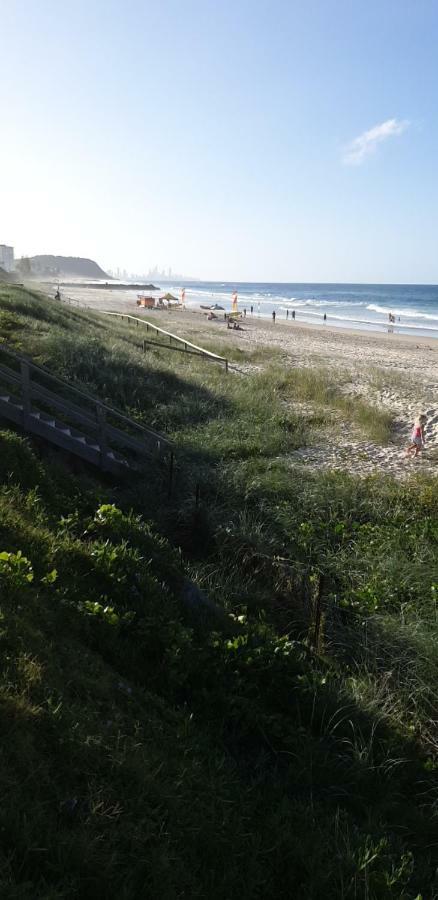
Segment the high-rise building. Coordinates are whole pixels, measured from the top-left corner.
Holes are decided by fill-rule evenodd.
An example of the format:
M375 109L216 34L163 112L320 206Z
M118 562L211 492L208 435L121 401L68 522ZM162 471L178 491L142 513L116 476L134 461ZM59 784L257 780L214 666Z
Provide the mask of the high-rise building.
M11 273L14 269L14 248L11 246L0 244L0 267L6 271Z

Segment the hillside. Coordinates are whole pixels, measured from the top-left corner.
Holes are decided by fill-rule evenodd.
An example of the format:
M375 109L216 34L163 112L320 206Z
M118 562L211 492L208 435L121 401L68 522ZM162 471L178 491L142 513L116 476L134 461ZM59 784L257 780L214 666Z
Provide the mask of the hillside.
M110 478L0 424L0 721L4 739L0 759L0 896L17 900L62 900L75 897L240 900L292 898L307 900L423 900L436 895L438 862L436 701L438 682L436 593L438 582L438 484L421 476L399 483L389 478L356 479L342 474L306 473L290 464L290 452L320 427L324 414L310 416L302 401L311 387L321 390L319 373L286 369L273 350L244 351L230 343L225 350L238 365L227 378L220 368L156 345L143 354L139 329L95 313L63 305L18 287L0 287L0 340L173 439L176 465L172 497L168 496L167 474L153 461L134 477ZM363 406L348 409L362 427L388 427ZM335 385L323 384L327 419L339 403ZM199 587L211 604L199 603Z
M37 255L29 258L32 274L42 276L58 275L63 277L66 276L80 278L111 280L109 275L106 274L96 262L90 259L77 257L70 257L47 255Z

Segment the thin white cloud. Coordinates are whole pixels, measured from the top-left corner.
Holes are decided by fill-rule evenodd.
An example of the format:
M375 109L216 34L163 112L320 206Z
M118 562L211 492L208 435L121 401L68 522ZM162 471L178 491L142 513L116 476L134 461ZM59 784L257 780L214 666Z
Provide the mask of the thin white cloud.
M343 163L347 165L361 165L367 157L374 153L379 144L391 137L401 135L410 124L408 120L398 120L394 118L386 121L366 131L357 137L345 147L342 159Z

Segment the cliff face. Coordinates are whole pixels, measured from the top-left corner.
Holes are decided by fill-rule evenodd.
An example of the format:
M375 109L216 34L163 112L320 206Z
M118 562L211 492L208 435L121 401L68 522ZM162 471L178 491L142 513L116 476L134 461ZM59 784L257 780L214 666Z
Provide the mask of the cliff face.
M37 255L29 259L33 275L54 275L75 277L79 278L100 279L110 280L110 278L96 262L90 259L77 257L69 257L49 255Z

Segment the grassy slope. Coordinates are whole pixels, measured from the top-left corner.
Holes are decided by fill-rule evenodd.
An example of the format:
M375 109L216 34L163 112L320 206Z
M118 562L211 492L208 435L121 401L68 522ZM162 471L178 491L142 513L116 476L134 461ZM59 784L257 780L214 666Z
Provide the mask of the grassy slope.
M145 421L172 434L179 444L177 489L170 505L158 474L131 486L97 482L89 472L70 477L59 458L37 458L25 440L5 430L1 436L0 549L13 555L0 559L2 671L0 685L1 757L2 897L198 897L409 898L434 896L436 859L436 690L438 685L436 600L437 486L425 480L402 486L386 481L361 482L328 476L304 477L289 466L287 451L302 442L304 423L292 406L295 395L319 397L322 383L275 367L258 376L225 378L219 369L156 350L142 358L136 333L98 316L61 307L16 288L0 292L1 338ZM180 602L183 574L178 547L183 549L184 568L233 618L226 628L188 616ZM323 614L316 653L314 611L319 590ZM339 395L326 391L324 402L338 409ZM201 508L193 503L194 484L201 485Z

